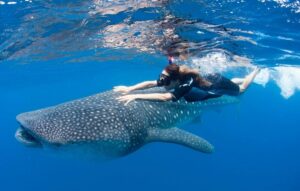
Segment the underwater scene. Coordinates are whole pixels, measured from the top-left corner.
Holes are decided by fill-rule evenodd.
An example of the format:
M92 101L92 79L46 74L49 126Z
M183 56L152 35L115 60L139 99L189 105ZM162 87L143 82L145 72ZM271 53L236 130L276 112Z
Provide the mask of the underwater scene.
M86 190L165 190L180 191L184 190L227 191L300 191L300 127L300 31L300 0L141 0L42 0L0 0L0 180L1 190L81 191Z

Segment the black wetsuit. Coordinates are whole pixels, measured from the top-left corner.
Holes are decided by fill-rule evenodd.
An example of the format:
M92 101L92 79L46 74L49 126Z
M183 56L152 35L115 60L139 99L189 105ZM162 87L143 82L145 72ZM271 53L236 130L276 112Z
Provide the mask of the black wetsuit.
M192 77L189 78L182 83L177 87L170 91L171 92L173 96L172 101L176 101L182 97L184 97L186 101L190 102L206 100L206 99L219 97L226 94L226 95L230 95L235 96L239 95L240 90L239 86L228 79L219 74L208 74L210 75L204 76L205 80L209 81L212 85L208 87L200 87Z

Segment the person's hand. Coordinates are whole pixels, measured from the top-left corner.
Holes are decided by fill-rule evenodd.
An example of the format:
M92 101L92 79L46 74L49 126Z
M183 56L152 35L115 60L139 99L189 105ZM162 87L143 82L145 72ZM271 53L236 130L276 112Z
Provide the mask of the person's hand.
M126 94L130 92L131 90L130 86L115 86L113 89L113 91L118 92L124 94Z
M129 94L131 95L127 95L121 96L117 98L115 98L119 101L125 102L125 104L123 105L127 106L130 102L135 100L136 98L137 100L137 96L133 94Z

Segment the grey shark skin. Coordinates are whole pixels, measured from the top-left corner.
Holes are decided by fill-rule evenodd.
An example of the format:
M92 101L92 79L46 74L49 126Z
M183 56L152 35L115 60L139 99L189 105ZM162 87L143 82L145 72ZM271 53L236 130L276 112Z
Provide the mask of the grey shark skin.
M16 137L19 141L28 146L52 146L58 148L74 148L82 146L88 149L94 153L99 153L106 156L113 157L118 157L126 155L138 149L144 145L151 142L168 142L182 145L204 153L211 153L213 150L213 146L205 140L198 136L183 130L175 127L179 124L193 120L200 115L201 109L215 105L231 103L238 100L233 97L223 96L219 98L210 99L205 101L189 103L183 100L175 102L169 101L165 102L140 100L134 101L125 106L124 102L120 102L115 99L122 94L110 91L95 95L39 110L24 113L17 115L17 120L21 126L16 133ZM134 92L137 93L148 93L162 89L155 88L151 90L145 90Z

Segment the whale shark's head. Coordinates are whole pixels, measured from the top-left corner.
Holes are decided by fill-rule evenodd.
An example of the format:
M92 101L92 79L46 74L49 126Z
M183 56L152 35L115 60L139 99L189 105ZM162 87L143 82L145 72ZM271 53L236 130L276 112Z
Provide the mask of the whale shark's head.
M21 125L18 129L15 134L16 139L23 144L27 146L34 147L40 147L44 145L58 146L63 144L67 144L73 141L74 143L76 140L81 141L74 136L81 138L83 136L79 133L82 132L84 128L82 125L78 123L79 114L75 112L71 108L67 111L65 108L58 107L62 109L57 109L53 107L42 109L34 111L22 113L16 116L17 122ZM82 129L76 128L77 124ZM65 116L69 116L68 120ZM85 122L87 120L81 120ZM83 117L80 118L83 119Z
M62 122L56 121L60 119L58 117L63 115L56 112L52 106L48 108L42 109L29 112L22 113L17 115L16 119L20 126L17 130L15 134L15 138L20 142L25 145L31 147L41 147L46 144L56 145L60 145L60 141L61 135L64 130ZM56 118L52 116L56 115Z
M16 117L18 122L20 125L15 134L15 138L20 142L25 145L31 147L41 147L42 145L42 143L40 139L37 135L33 130L34 125L35 127L34 120L34 115L31 114L31 112L29 113L25 113L21 114Z

